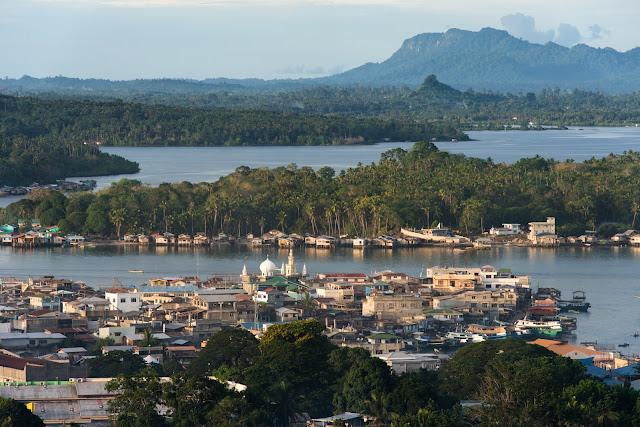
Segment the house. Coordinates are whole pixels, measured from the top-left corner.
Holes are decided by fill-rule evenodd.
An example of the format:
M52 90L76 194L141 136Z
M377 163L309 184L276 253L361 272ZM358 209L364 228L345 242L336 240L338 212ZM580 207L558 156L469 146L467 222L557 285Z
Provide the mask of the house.
M18 357L7 354L0 354L0 377L5 383L10 382L33 382L38 383L50 381L68 381L70 377L77 378L86 378L87 374L87 367L80 367L73 365L68 362L52 362L41 359L34 359ZM0 396L7 397L6 391L11 387L1 387ZM37 387L41 396L43 387L40 385L34 385L31 387ZM26 384L20 388L23 394L28 385ZM20 400L20 396L13 396Z
M190 246L193 244L193 240L190 235L184 234L180 234L177 240L178 246Z
M208 245L210 244L210 240L209 239L206 235L198 233L194 238L193 241L194 245L200 246L204 245Z
M151 240L152 239L148 236L143 234L139 234L138 236L137 234L138 243L142 245L146 245L150 244Z
M110 304L110 309L120 311L118 312L125 313L139 311L142 305L142 294L138 292L131 292L126 289L120 288L111 288L105 291L105 298Z
M556 228L556 222L554 217L548 217L545 222L529 222L529 230L528 239L532 241L535 244L553 244L557 241Z
M463 322L464 318L461 312L448 308L440 308L434 309L425 310L424 313L426 316L430 316L437 320L447 322Z
M328 248L332 247L335 243L335 237L323 235L321 236L316 237L315 242L315 246L318 248Z
M279 307L281 308L276 309L276 321L279 322L287 322L300 320L298 312L284 307Z
M139 242L138 241L138 236L134 234L130 233L126 233L123 238L124 242L133 243Z
M78 245L84 243L85 239L84 237L80 235L71 234L66 236L65 237L66 242L70 244L71 245Z
M490 235L502 236L503 235L516 235L521 233L522 231L519 224L502 224L501 228L492 227L489 232Z
M284 300L284 296L283 292L271 287L269 287L264 289L260 290L254 295L253 300L259 303L270 304L274 305L276 307L282 307Z
M98 336L100 339L109 338L113 340L116 345L122 345L126 336L134 335L136 331L135 326L105 326L98 329Z
M155 245L160 246L165 246L169 244L169 240L166 236L159 234L152 234L151 238L152 238Z
M441 366L441 361L437 355L432 353L409 353L402 351L397 351L395 352L375 355L380 359L384 361L392 370L394 374L399 375L408 373L417 372L421 369L436 370Z
M238 295L244 293L244 290L208 289L202 289L195 292L195 296L191 299L193 304L204 311L203 316L204 319L216 319L223 323L228 324L237 322L237 309ZM224 292L226 291L239 291L237 292Z
M342 414L335 415L330 417L313 419L310 423L304 423L316 427L326 427L335 425L339 420L340 424L346 427L363 427L365 424L363 415L356 413L347 412Z
M417 294L373 294L367 296L362 305L362 313L364 316L369 315L375 315L378 320L389 320L398 321L407 318L424 317L422 312L423 308L423 299Z
M26 352L36 356L48 353L53 349L59 347L62 342L66 339L65 335L57 333L52 334L41 332L19 333L15 331L10 333L0 333L0 344L1 348L9 350L13 352Z

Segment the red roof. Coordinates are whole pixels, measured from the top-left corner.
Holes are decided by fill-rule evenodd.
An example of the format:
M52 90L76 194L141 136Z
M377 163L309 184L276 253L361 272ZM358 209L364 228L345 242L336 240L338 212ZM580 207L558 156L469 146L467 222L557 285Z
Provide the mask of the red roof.
M43 366L49 362L39 359L29 359L11 356L4 354L0 354L0 366L14 369L18 369L23 370L27 364Z
M249 301L250 299L249 295L243 294L240 294L236 295L236 297L237 300L245 301Z
M45 309L40 309L42 310L38 310L28 313L28 316L33 317L38 317L46 314L53 313L55 312L53 310Z
M361 273L333 273L331 274L325 274L326 279L327 278L338 278L342 277L353 278L364 278L368 277L365 274Z
M316 298L315 301L317 301L319 303L324 303L336 301L335 300L334 298Z

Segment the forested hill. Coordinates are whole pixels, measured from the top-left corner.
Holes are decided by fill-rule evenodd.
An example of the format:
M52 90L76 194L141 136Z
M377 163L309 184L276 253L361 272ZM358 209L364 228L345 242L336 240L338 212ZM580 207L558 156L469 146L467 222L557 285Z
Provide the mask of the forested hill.
M550 42L544 45L534 44L514 37L504 31L488 28L476 32L452 29L444 33L428 33L417 35L405 41L399 50L382 63L369 63L335 76L317 79L322 83L330 85L351 85L356 83L364 86L407 85L414 88L420 85L426 75L435 74L443 81L462 91L472 87L475 91L485 89L504 92L537 91L547 88L601 90L611 93L628 93L640 90L640 47L623 53L610 48L600 49L581 44L568 48Z
M119 101L105 102L0 96L0 126L5 132L23 134L29 137L52 135L67 140L76 140L104 145L124 146L177 145L205 146L212 145L303 145L377 143L385 140L400 141L468 139L466 135L449 125L409 119L358 118L329 115L306 115L253 110L202 109L126 103Z

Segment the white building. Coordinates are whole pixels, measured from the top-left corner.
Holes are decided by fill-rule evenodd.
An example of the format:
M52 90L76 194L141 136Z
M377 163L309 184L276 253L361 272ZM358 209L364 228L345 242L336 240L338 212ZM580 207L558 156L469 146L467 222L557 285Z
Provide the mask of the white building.
M489 234L498 236L503 235L516 235L521 233L522 231L519 224L502 224L501 228L492 227L489 232Z
M110 289L105 292L105 298L110 304L110 310L117 310L123 313L131 312L140 310L142 303L142 293L134 292L130 292L125 289L118 288L116 289Z

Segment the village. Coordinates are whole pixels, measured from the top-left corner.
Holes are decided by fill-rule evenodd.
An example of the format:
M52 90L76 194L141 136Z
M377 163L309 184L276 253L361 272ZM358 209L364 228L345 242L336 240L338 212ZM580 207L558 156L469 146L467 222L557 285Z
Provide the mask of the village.
M223 232L212 238L202 231L193 235L183 234L176 235L170 232L154 233L150 235L129 233L115 239L106 239L102 236L85 236L77 234L62 234L59 225L42 226L39 219L25 220L20 218L15 224L11 223L0 226L0 244L21 248L49 247L54 246L93 246L97 244L129 244L145 246L184 247L203 247L218 244L240 244L258 247L267 246L276 246L282 248L312 247L327 249L339 247L351 247L355 249L374 248L388 249L425 246L446 246L458 251L482 249L504 245L548 247L569 246L590 246L594 245L611 246L629 245L640 246L640 233L632 229L616 234L609 238L603 238L594 230L586 230L583 235L563 237L556 234L556 218L550 217L541 222L530 222L526 228L518 224L504 224L500 227L493 227L488 231L479 236L467 237L456 231L438 224L436 228L418 230L404 227L398 232L367 238L349 235L334 236L291 233L287 234L279 230L271 230L261 235L234 236Z
M156 277L141 285L124 285L114 277L112 288L95 289L85 283L52 277L30 278L3 277L0 284L0 396L15 399L30 405L31 410L47 422L89 422L109 419L108 403L115 395L104 388L109 378L98 378L89 366L93 358L114 351L129 352L141 356L148 365L157 366L171 360L184 367L190 364L215 333L227 328L243 328L258 338L272 325L314 319L326 326L324 333L334 345L361 348L384 361L397 376L422 369L437 370L463 345L488 340L515 337L543 346L560 355L579 360L586 365L587 372L603 379L607 384L619 384L636 378L637 357L623 356L617 347L590 343L572 344L572 331L576 326L576 318L568 315L588 310L590 306L583 292L575 291L571 299L562 299L559 290L546 288L532 289L530 276L514 274L510 268L497 268L488 265L476 267L430 267L423 277L412 277L402 272L382 271L369 275L361 273L310 273L305 264L300 269L290 249L287 262L278 267L268 257L258 266L246 266L236 274L222 273L205 280L195 277ZM631 386L640 388L640 380L634 380ZM309 420L314 425L328 425L316 420Z

